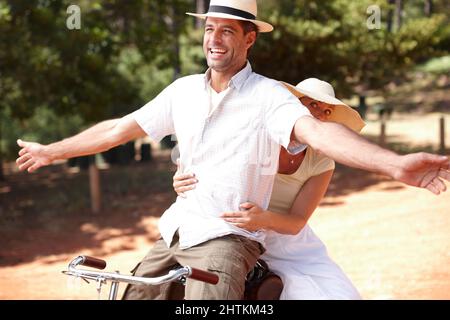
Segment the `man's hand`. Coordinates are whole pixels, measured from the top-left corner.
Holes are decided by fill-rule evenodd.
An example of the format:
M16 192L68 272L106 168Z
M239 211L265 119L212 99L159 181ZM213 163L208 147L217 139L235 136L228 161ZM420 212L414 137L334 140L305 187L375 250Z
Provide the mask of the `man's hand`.
M442 192L446 191L446 186L442 180L442 179L450 181L450 161L448 157L425 153L415 153L402 156L401 161L399 164L399 168L393 177L397 180L410 185L427 189L438 196Z
M267 227L266 215L264 210L255 204L251 203L244 203L239 206L245 211L230 212L224 213L221 216L224 220L237 227L245 229L251 232L257 231L263 229Z
M19 170L28 170L29 173L33 172L39 168L48 165L52 163L52 159L50 154L46 151L46 147L38 143L22 141L21 139L17 140L17 144L22 148L19 152L20 157L16 160Z

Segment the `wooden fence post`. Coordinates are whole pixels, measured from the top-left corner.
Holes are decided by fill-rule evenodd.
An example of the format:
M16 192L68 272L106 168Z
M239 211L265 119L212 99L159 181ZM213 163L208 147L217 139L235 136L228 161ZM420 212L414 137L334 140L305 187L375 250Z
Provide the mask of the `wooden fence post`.
M97 165L96 166L95 156L90 157L89 166L89 179L90 183L91 205L91 209L94 214L98 214L101 210L101 201L100 180L99 171Z
M445 139L445 118L442 116L440 119L440 152L443 156L446 152Z
M381 122L380 130L379 145L381 146L385 146L386 142L386 122L384 118L385 117L382 117Z

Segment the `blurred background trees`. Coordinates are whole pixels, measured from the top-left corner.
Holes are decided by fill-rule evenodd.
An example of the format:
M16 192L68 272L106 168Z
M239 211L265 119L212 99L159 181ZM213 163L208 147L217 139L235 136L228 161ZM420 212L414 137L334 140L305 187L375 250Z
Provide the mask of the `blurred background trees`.
M0 5L0 116L1 154L8 159L16 158L16 137L47 142L57 140L79 131L92 123L104 119L122 116L140 106L155 95L179 74L179 36L185 31L188 20L184 18L184 12L190 8L190 1L181 0L161 1L146 0L142 1L55 1L1 0ZM66 11L71 4L78 4L81 10L81 30L69 30L65 24L70 15Z
M206 67L201 47L202 31L201 21L185 15L187 11L205 12L210 2L206 0L174 0L166 1L144 0L129 1L121 0L70 1L66 0L0 0L0 157L10 160L15 158L17 138L35 139L45 143L66 137L99 120L121 116L134 110L153 98L167 85L179 76L205 71ZM256 72L295 84L307 77L317 77L331 82L335 87L339 97L348 98L376 93L388 94L394 84L410 81L409 74L415 70L436 74L449 74L450 27L449 20L450 5L448 0L407 0L334 0L324 1L302 0L259 0L259 17L274 24L276 32L261 35L250 59ZM81 8L81 30L70 30L66 27L67 9L73 3ZM369 30L367 26L367 7L377 4L381 10L381 29Z
M267 75L277 79L283 79L294 84L307 77L316 77L332 82L340 96L346 96L371 89L382 90L384 85L403 76L415 65L434 57L448 54L449 50L448 40L450 39L449 16L450 9L448 1L409 1L404 4L400 1L380 1L366 0L356 1L336 0L323 2L307 0L266 0L264 4L270 21L274 23L276 31L270 35L261 37L258 46L254 51L255 67ZM377 4L381 10L381 29L369 30L367 26L367 7Z

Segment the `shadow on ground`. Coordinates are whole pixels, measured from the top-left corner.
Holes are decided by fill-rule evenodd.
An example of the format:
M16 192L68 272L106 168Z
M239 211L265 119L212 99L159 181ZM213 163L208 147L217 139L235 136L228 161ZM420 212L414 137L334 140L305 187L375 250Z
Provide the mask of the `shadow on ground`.
M142 236L151 243L159 238L159 232L149 232L148 226L142 221L155 216L155 222L176 198L171 186L174 167L168 159L160 159L148 164L137 164L126 167L114 167L101 171L102 199L103 207L101 213L93 214L90 210L89 181L88 172L69 173L63 164L40 169L36 174L18 173L8 175L6 181L0 183L0 237L2 245L0 249L0 266L11 266L29 262L46 257L45 261L51 263L58 259L58 255L70 252L77 253L87 248L99 255L113 251L133 250L135 246L134 238ZM103 245L107 242L115 244L106 249Z

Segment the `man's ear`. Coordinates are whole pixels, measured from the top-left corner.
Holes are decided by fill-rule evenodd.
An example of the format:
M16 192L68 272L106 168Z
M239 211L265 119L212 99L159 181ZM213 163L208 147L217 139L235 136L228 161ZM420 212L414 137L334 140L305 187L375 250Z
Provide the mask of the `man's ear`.
M256 32L252 31L247 34L246 35L246 41L247 49L248 49L254 45L256 41Z

